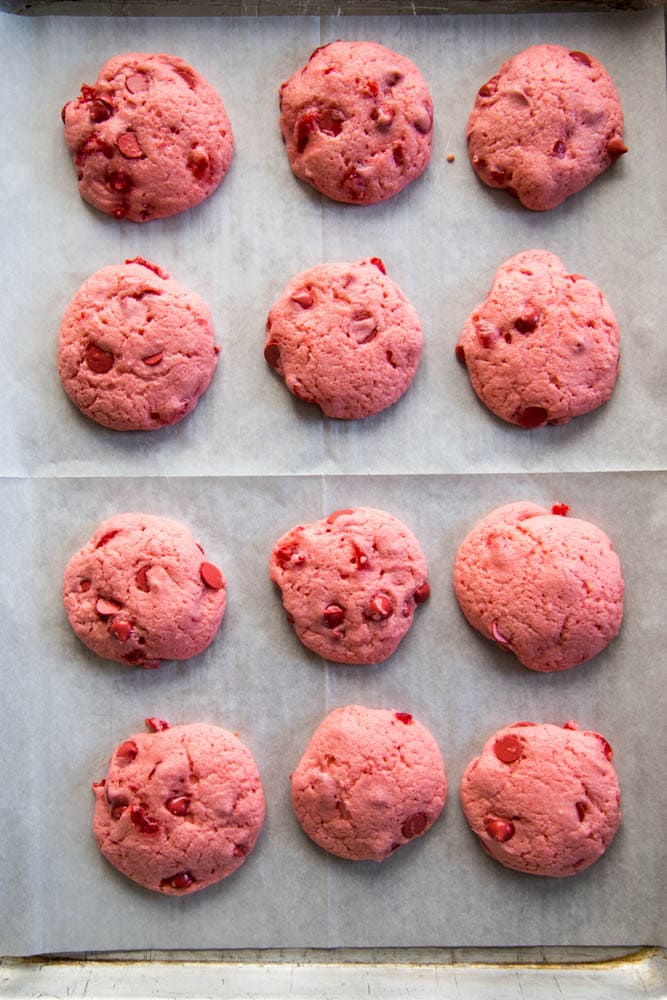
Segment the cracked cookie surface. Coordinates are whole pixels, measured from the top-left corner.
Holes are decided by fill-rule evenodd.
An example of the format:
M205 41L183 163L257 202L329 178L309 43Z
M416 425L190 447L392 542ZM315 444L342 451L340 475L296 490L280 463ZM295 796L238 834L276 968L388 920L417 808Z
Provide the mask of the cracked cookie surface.
M280 125L290 164L296 176L333 200L353 204L372 204L394 196L426 169L431 155L433 120L433 103L427 86L419 70L413 62L377 43L368 41L337 41L314 50L307 63L280 86Z
M507 60L496 74L480 87L467 126L468 153L473 167L480 179L490 187L506 189L531 210L542 211L553 208L585 187L627 151L623 138L624 119L620 98L607 71L592 55L557 45L542 44L530 47Z
M96 800L93 821L94 836L101 852L111 864L129 878L147 888L168 895L183 895L198 891L225 878L242 865L255 845L264 820L265 801L258 769L250 752L235 735L214 725L192 724L171 727L160 721L157 732L137 734L122 742L111 757L106 777L92 786Z
M437 743L427 729L408 713L351 705L331 711L317 728L291 778L293 807L298 820L307 835L324 850L345 859L383 861L396 850L427 831L440 815L445 803L447 791L445 768Z
M408 389L415 375L421 355L423 339L419 318L414 308L397 285L386 276L383 262L378 257L351 263L322 264L294 277L269 312L266 324L265 360L284 380L289 391L303 401L317 404L328 417L342 419L361 419L379 412L396 403Z
M199 73L180 58L167 54L129 53L115 56L104 64L94 85L82 85L80 97L66 103L62 110L65 138L74 159L80 193L84 200L108 215L139 222L170 216L193 207L212 194L223 179L233 155L234 143L230 122L218 93Z
M570 876L586 869L602 856L613 839L621 820L619 787L609 743L599 733L579 730L575 723L569 722L563 726L519 722L498 731L486 743L481 754L469 764L462 778L460 789L461 802L467 821L487 854L508 868L537 875L556 877Z
M107 659L149 669L159 667L162 660L187 659L200 653L210 645L222 621L226 605L226 582L219 568L207 560L203 550L186 527L167 518L136 513L115 515L102 522L89 542L71 558L64 573L63 584L64 607L74 633L96 654Z
M416 607L428 599L427 565L419 543L410 530L395 517L375 508L340 509L322 520L294 527L277 541L270 556L270 579L280 587L286 616L304 645L326 659L347 664L370 664L382 662L393 653L411 626Z
M75 405L89 418L111 429L124 431L153 430L176 423L192 412L213 378L220 349L215 346L212 321L208 306L198 295L177 283L161 268L139 257L119 265L110 265L94 273L77 291L65 311L58 338L58 372L65 391Z
M528 430L548 424L563 424L604 404L611 396L619 370L619 328L612 310L599 287L581 275L568 273L557 256L545 250L528 250L515 255L499 268L487 297L472 313L465 323L456 348L457 357L466 365L473 389L482 402L499 418Z
M619 560L606 533L589 522L566 515L567 505L555 505L552 512L529 502L516 502L494 510L475 526L459 547L454 565L454 586L457 599L465 618L478 632L514 654L525 667L542 673L563 670L588 661L606 648L619 631L623 614L624 587Z

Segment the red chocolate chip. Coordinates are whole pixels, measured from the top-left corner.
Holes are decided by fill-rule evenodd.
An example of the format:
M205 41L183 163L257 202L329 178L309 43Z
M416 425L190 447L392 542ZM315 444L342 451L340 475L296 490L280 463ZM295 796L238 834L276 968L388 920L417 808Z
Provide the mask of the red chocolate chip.
M339 516L344 515L349 515L354 513L354 510L350 508L346 508L344 509L340 509L333 512L327 516L326 521L327 523L332 524Z
M144 363L149 366L153 366L158 364L162 361L163 357L163 352L161 351L146 357L142 359Z
M465 364L465 355L464 348L458 343L455 349L455 355L458 361Z
M375 257L370 258L370 263L377 267L382 273L386 275L386 268L381 258Z
M344 621L344 612L343 608L336 604L326 606L323 612L323 619L324 623L327 628L334 629Z
M111 170L107 175L107 182L115 191L122 192L128 191L132 185L131 177L123 171L119 170Z
M536 725L534 722L526 721L519 721L512 724L512 728L521 727L532 727Z
M207 562L203 562L200 567L200 576L205 584L212 589L217 590L222 589L224 585L224 577L218 567L211 563Z
M511 763L520 759L522 755L522 746L520 740L514 735L509 734L499 738L495 741L493 749L495 754L498 759L505 763Z
M286 544L275 551L275 557L280 567L284 569L288 566L297 567L304 565L305 561L305 556L297 551L297 546L290 544Z
M579 820L583 821L585 817L587 809L586 808L586 803L579 801L575 803Z
M106 784L106 779L103 778L98 781L93 781L92 784L93 789L99 788L103 788Z
M423 833L428 824L428 819L425 813L416 813L407 818L404 822L401 828L401 832L406 839L411 839Z
M126 800L116 799L111 805L111 817L113 821L118 821L127 808L129 804Z
M203 179L207 172L209 167L209 158L203 150L193 150L189 155L187 164L188 168L196 179Z
M365 96L377 97L379 94L379 86L375 80L368 79L365 84L361 91Z
M234 857L244 857L248 853L248 849L246 845L242 844L236 844L232 852Z
M130 808L130 817L131 821L141 832L149 834L155 834L159 832L160 827L158 823L148 817L141 807L135 805Z
M588 67L592 66L590 58L585 52L574 50L576 51L570 51L569 55L574 61L586 66Z
M535 309L533 309L514 320L514 328L520 333L525 334L534 331L538 325L540 320L540 313Z
M309 290L304 288L291 295L291 300L304 309L308 309L312 307L313 303L313 297Z
M392 156L395 163L398 167L404 166L406 161L405 152L403 145L398 143L392 148Z
M501 185L505 182L507 174L505 169L501 167L496 167L489 170L489 176L490 180L499 185Z
M125 740L117 749L115 755L118 762L126 764L134 760L138 753L138 746L134 740Z
M298 154L302 153L305 149L311 134L316 128L316 117L317 113L314 111L309 111L296 121L294 136Z
M126 642L130 637L133 627L131 623L126 621L113 621L109 627L110 633L122 643Z
M85 355L86 364L94 372L100 374L108 372L114 364L114 355L110 352L106 351L94 344L90 344L86 350Z
M336 109L324 109L306 111L297 121L295 128L295 141L299 154L304 151L312 132L318 130L327 135L334 137L338 136L342 130L344 119L343 113Z
M144 721L148 729L154 732L164 731L170 728L170 724L168 722L157 717L147 717Z
M127 158L134 159L142 158L144 154L134 132L125 132L120 135L117 140L117 145L122 155Z
M127 206L121 206L113 210L113 215L118 219L122 219L126 216L127 212ZM142 215L143 217L143 212Z
M354 559L357 569L367 569L369 566L369 559L365 552L352 540L353 554L354 552Z
M370 599L368 607L365 612L365 617L371 620L376 621L384 620L390 617L393 612L393 603L389 597L383 594L376 594Z
M591 731L587 731L584 735L590 735L596 738L599 742L603 753L608 761L611 761L613 757L613 751L611 746L607 740L599 733Z
M517 423L522 427L526 429L534 429L539 427L546 423L548 419L548 411L541 407L528 407L517 415Z
M578 731L579 727L575 720L568 720L563 724L562 728L567 730Z
M492 633L493 637L496 641L502 645L510 645L510 640L508 639L498 630L495 620L492 624Z
M424 603L430 596L431 591L428 581L426 581L415 591L413 596L416 603L419 604Z
M148 89L149 83L148 79L145 73L141 72L137 72L128 77L125 82L126 88L133 94L142 92Z
M135 584L138 589L144 592L149 592L150 588L147 577L148 567L143 567L138 570L135 576Z
M90 579L85 579L80 581L80 592L86 592L90 590L92 584Z
M512 822L501 819L487 819L485 822L485 829L488 835L499 843L503 843L509 840L515 834L515 829Z
M567 150L566 144L562 140L557 140L552 148L552 154L557 158L564 158L566 154Z
M184 871L177 874L169 878L164 879L160 882L162 886L169 886L175 889L185 889L193 885L196 881L190 872Z
M397 719L404 724L408 725L413 723L413 718L410 713L400 712L395 712L394 714Z
M562 516L566 516L570 509L569 505L562 503L557 503L552 505L551 511L552 515Z
M92 103L89 111L91 119L94 123L101 123L109 119L113 114L113 106L106 101L98 98Z
M185 816L188 812L190 808L191 798L187 794L173 797L166 801L165 805L168 811L177 816Z
M359 172L356 165L352 164L345 172L341 181L341 185L352 199L356 201L363 199L366 191L367 183L365 179Z
M486 83L481 86L477 94L482 97L490 97L496 94L499 77L496 75L488 80Z
M339 135L342 129L344 120L344 114L340 111L336 109L323 109L318 113L317 124L318 129L327 135L335 137Z
M433 122L433 107L429 104L424 104L421 112L418 113L413 123L416 130L423 134L427 134L431 131Z
M102 598L101 596L96 603L96 612L102 617L108 617L116 613L122 609L122 604L112 599Z
M628 149L620 137L614 137L608 142L607 151L610 158L613 161L617 160L621 156L628 152Z
M267 363L275 370L280 362L280 348L275 342L270 342L265 346L264 353L264 357Z

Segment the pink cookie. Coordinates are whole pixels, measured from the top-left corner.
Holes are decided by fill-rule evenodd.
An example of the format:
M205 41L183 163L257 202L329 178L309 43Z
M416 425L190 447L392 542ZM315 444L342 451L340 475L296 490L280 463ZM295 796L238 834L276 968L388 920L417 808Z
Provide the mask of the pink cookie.
M86 416L107 427L117 430L151 430L176 423L192 411L212 380L219 350L214 344L212 321L208 307L199 296L176 283L160 268L139 257L122 265L105 267L94 274L82 285L68 305L60 330L58 348L58 371L65 390L72 401Z
M421 174L429 163L432 143L433 103L428 89L417 67L408 59L374 42L337 41L314 50L307 64L280 86L280 125L290 164L295 175L335 201L359 204L372 204L392 197Z
M455 560L454 583L457 600L468 622L481 633L515 654L524 666L542 673L563 670L588 661L604 649L619 632L623 613L623 582L619 561L607 536L592 523L567 516L568 505L554 505L552 512L526 501L499 507L484 518L462 542Z
M264 820L265 802L258 769L249 750L233 734L213 725L195 724L172 727L159 719L146 719L148 726L158 731L136 734L116 747L106 778L93 784L96 801L93 822L94 837L102 854L119 871L144 887L169 895L183 895L201 890L225 878L242 865L254 847Z
M418 314L400 289L386 276L383 262L378 257L353 263L323 264L296 276L270 310L266 324L267 336L264 354L267 361L284 379L289 390L301 400L317 404L327 416L342 419L360 419L379 412L396 402L407 390L415 374L420 358L423 340Z
M584 870L601 857L615 836L621 818L619 788L610 745L599 733L579 731L576 723L568 722L563 726L520 722L500 730L486 743L480 756L471 762L463 776L460 790L462 806L467 820L487 854L508 868L537 875L556 877L569 876Z
M456 348L457 357L465 362L474 390L485 405L501 419L526 428L533 428L547 424L564 424L572 418L594 410L608 400L613 390L619 369L619 331L614 314L599 288L581 275L569 274L555 255L543 250L529 250L512 257L496 273L493 285L485 300L466 321Z
M94 207L116 218L142 222L175 214L195 206L215 191L229 167L234 147L232 131L225 109L215 89L182 59L170 55L133 53L113 57L104 65L94 86L82 85L80 97L65 104L62 112L66 140L73 156L82 197Z
M369 709L354 704L332 711L318 727L291 778L293 804L296 816L306 834L321 848L340 857L357 861L383 861L394 851L429 830L444 808L447 791L445 768L438 746L429 732L408 713Z
M134 513L115 515L102 522L89 542L72 557L64 573L63 586L64 606L73 631L87 646L101 657L145 668L159 667L162 659L184 660L201 653L212 641L223 619L226 603L225 577L216 566L207 561L203 550L184 526L167 518Z
M280 587L286 615L303 644L326 659L347 664L371 664L383 661L393 653L411 626L416 606L426 600L430 594L426 562L417 540L405 525L384 511L364 507L336 511L323 520L295 527L277 541L270 558L270 579Z
M584 188L627 150L623 140L623 110L614 84L603 66L589 54L556 45L540 44L522 51L503 64L498 72L480 88L467 127L468 150L473 167L482 181L491 187L506 189L530 209L540 211L556 207L571 195Z

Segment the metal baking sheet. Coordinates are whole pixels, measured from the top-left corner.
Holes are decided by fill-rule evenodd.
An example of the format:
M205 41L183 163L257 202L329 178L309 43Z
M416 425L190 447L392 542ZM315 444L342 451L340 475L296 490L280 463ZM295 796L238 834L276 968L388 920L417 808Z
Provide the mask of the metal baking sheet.
M635 945L664 943L664 789L644 793L662 758L661 602L666 572L653 555L664 546L664 285L664 49L661 12L631 15L330 20L8 19L0 20L4 118L16 124L2 136L7 219L2 232L3 261L11 263L1 314L5 359L0 378L2 414L3 604L8 613L7 798L22 805L3 814L3 850L13 906L1 914L0 951L8 955L117 949L468 945ZM212 890L178 901L150 895L119 876L99 857L90 834L90 787L114 746L151 713L182 721L206 718L239 730L259 760L269 800L268 822L256 853L234 877ZM628 587L628 608L621 638L591 666L556 678L528 674L470 631L458 614L450 588L451 559L464 532L492 506L523 497L548 503L561 499L608 531L621 554ZM57 111L112 53L138 48L179 52L215 83L228 106L238 143L230 175L211 201L182 216L141 227L118 226L79 201ZM603 287L617 312L623 333L623 375L608 407L569 426L525 434L499 424L478 405L452 355L458 329L504 258L530 245L546 246ZM54 359L56 331L67 300L93 269L137 254L156 261L210 300L223 350L220 371L197 411L183 424L155 435L117 435L89 423L71 408L56 379ZM292 179L276 130L276 87L317 45L338 36L376 38L419 62L437 103L434 158L427 174L396 200L368 209L328 204ZM542 882L494 867L474 843L459 811L456 788L462 769L494 727L529 715L602 729L614 745L624 795L625 823L607 858L575 880ZM545 38L595 52L610 69L623 96L632 154L583 194L547 216L527 213L478 185L465 159L464 125L475 89L512 51ZM107 513L134 508L169 514L189 522L224 568L230 583L229 615L213 648L195 661L144 674L95 661L70 635L58 599L65 560ZM398 407L361 425L330 424L289 397L262 362L263 322L271 301L294 272L320 261L380 255L422 315L427 345L416 383ZM420 537L431 566L435 596L394 658L382 668L326 667L300 647L285 624L265 570L270 545L291 524L352 503L374 504L401 516ZM381 867L348 865L322 855L303 838L290 812L287 776L316 723L328 708L353 700L410 708L434 729L448 766L452 792L444 817L428 836ZM30 600L15 600L28 566Z

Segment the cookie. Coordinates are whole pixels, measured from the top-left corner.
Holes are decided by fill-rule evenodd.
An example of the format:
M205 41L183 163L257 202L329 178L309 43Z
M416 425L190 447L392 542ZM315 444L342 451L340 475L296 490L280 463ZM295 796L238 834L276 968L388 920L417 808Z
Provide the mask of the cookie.
M383 661L393 653L411 626L416 606L430 596L426 562L417 539L398 519L379 509L361 507L337 510L324 519L295 527L278 540L270 556L270 579L280 587L286 615L304 645L326 659L346 664L373 664Z
M148 726L158 731L137 734L122 742L111 757L106 778L92 784L96 800L92 830L101 853L120 872L144 887L168 895L183 895L196 892L224 879L242 865L255 846L264 819L265 801L258 769L250 752L235 735L217 726L202 724L170 726L159 719L146 719Z
M351 705L331 711L318 727L291 778L292 798L295 814L305 833L321 848L339 857L357 861L382 861L399 848L426 832L438 818L445 804L447 785L444 762L434 738L411 714Z
M603 855L615 836L621 818L619 785L612 761L612 750L606 739L596 732L581 732L573 721L562 726L520 722L500 730L487 741L480 756L470 763L463 776L460 789L462 807L468 822L487 854L508 868L537 875L556 877L569 876L585 870Z
M93 652L107 659L144 668L158 668L162 660L184 660L201 653L212 641L223 619L226 603L226 586L224 576L217 566L207 561L203 550L186 527L167 518L136 513L127 513L114 516L102 522L89 542L71 558L64 573L63 586L64 607L73 631Z
M418 68L408 59L372 41L336 41L315 50L306 64L280 86L280 126L291 168L296 176L335 201L354 204L373 204L394 196L424 171L431 157L433 118L433 103L427 86Z
M65 104L62 111L65 138L74 160L80 192L85 201L106 214L138 223L174 215L198 204L214 192L226 173L233 155L234 142L229 119L218 93L199 73L180 58L165 54L130 53L116 56L105 63L94 86L82 85L80 97Z
M567 272L558 257L546 250L529 250L516 255L502 265L484 302L474 310L465 323L456 348L457 357L466 364L472 385L479 398L495 415L508 422L530 429L549 424L563 424L602 405L611 397L619 369L619 329L613 312L599 288L585 277Z
M296 276L270 310L266 325L267 334L264 354L268 364L282 376L290 392L302 400L319 405L326 416L341 419L360 419L379 412L395 403L408 389L418 367L423 341L418 315L401 290L386 275L383 262L377 257L352 263L323 264Z
M464 616L473 627L500 646L514 653L523 665L540 673L564 670L588 661L604 649L619 632L622 618L624 585L620 565L609 538L598 527L586 521L567 516L568 505L555 504L551 512L530 502L515 502L494 510L475 526L458 549L454 570L455 593Z
M627 151L623 138L624 119L620 98L606 69L593 56L558 45L539 44L516 54L502 65L498 73L481 86L467 125L468 151L473 168L483 182L493 188L504 188L530 210L540 211L551 209L585 187Z
M178 422L191 412L211 382L217 364L219 349L214 343L212 320L206 303L195 293L181 286L159 267L141 258L135 258L120 265L104 267L88 278L69 303L60 328L58 346L58 372L67 395L84 414L100 424L116 430L153 430Z

